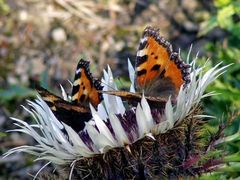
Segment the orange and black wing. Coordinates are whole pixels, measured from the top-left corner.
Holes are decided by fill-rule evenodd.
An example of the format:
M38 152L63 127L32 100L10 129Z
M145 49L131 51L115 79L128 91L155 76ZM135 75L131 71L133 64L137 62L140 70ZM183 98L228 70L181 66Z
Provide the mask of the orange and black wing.
M103 98L101 93L97 91L101 91L103 87L101 85L100 81L95 79L93 79L91 72L90 74L89 66L89 62L82 59L81 59L78 64L75 74L74 83L73 81L72 98L72 103L77 104L89 105L89 102L96 108L98 104L102 101Z
M162 86L166 85L166 88L163 87L159 88L167 91L168 88L173 89L178 92L182 84L189 82L189 74L188 70L190 66L186 64L182 61L177 53L173 52L171 44L159 35L159 30L151 27L146 27L140 42L137 52L135 68L136 68L135 80L135 84L138 91L144 90L146 94L155 95L147 92L151 92L151 90L156 89L156 85ZM162 79L163 83L158 83L155 81L161 81Z
M42 98L47 104L49 106L53 113L60 122L63 122L71 127L77 132L83 130L85 126L85 122L88 122L92 117L92 116L88 107L81 106L72 104L71 102L66 101L59 97L53 94L47 90L37 85L36 89L41 96Z

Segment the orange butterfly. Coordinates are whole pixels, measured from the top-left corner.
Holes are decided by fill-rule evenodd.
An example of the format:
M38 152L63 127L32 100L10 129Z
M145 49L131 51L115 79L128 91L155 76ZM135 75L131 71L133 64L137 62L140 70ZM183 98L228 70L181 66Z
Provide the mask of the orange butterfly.
M71 127L78 132L85 127L85 122L89 121L92 117L89 107L89 101L96 109L98 105L103 99L102 95L99 91L103 88L99 80L93 79L93 78L89 70L89 62L81 59L78 64L75 74L73 85L71 100L70 102L66 101L59 97L51 93L45 89L41 87L36 87L37 90L57 118L59 120L65 123Z
M122 91L100 91L103 93L119 96L128 100L129 101L139 101L142 96L143 91L147 100L152 104L159 104L163 103L167 101L169 96L171 95L173 101L175 100L182 84L185 86L190 82L189 71L190 65L184 63L180 58L179 54L172 51L172 45L162 37L159 34L159 29L154 28L150 27L146 27L140 42L137 52L135 67L135 88L138 93L134 93Z

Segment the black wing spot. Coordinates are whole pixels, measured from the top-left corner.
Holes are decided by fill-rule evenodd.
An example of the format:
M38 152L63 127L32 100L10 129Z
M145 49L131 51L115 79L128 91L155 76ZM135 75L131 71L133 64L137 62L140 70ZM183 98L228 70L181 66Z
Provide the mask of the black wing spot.
M158 71L160 69L161 65L157 64L155 64L151 69L151 71Z
M75 86L73 86L72 92L72 96L73 96L77 93L79 92L80 86L79 84Z
M137 76L141 76L147 73L147 70L145 69L141 69L143 70L137 71Z
M156 56L153 58L157 60L158 58L158 56Z
M80 102L83 102L85 99L86 95L84 94L82 94L80 98Z
M138 50L141 50L145 48L147 44L147 41L142 41L144 42L140 42Z
M139 66L144 63L148 60L148 55L143 55L145 56L137 56L136 59L136 66Z
M152 52L151 55L154 55L154 52Z
M76 72L74 80L82 78L81 77L81 72L77 73Z

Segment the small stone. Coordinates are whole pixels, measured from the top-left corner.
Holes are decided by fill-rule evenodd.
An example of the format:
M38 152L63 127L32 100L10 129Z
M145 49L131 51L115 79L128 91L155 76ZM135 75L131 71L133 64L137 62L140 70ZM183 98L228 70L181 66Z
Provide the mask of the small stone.
M66 41L67 37L65 30L62 28L57 28L53 30L52 33L52 37L55 42L62 42Z
M19 12L19 19L24 22L26 22L29 18L29 16L27 12L28 11L22 10Z

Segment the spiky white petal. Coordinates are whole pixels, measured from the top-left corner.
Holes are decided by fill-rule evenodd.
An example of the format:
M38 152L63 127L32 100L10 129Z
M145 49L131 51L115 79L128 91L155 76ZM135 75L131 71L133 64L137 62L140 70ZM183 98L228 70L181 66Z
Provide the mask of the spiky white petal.
M172 128L174 126L173 107L171 103L171 99L170 97L166 104L165 111L165 116L163 116L160 123L155 125L152 129L153 134L157 134L164 133L168 130Z
M138 127L138 131L139 135L140 138L149 133L152 128L153 128L153 124L154 124L150 109L150 108L144 96L144 94L141 101L141 104L138 104L136 110L136 118Z
M72 152L75 153L76 156L81 156L90 157L93 153L85 144L79 136L72 128L67 125L63 123L67 132L68 132L68 136L71 137L72 146L69 146L69 148L72 148Z
M112 147L114 147L117 143L112 134L106 125L103 121L98 115L95 109L90 105L91 112L94 120L99 131L99 134L103 135L109 143L108 145ZM104 139L103 140L104 142Z
M98 115L99 115L101 119L106 120L108 118L108 114L104 105L102 104L104 103L100 103L98 106Z
M143 138L144 134L148 133L147 122L146 124L145 118L145 114L143 112L140 104L138 104L136 110L136 117L138 128L138 134L139 134L141 138L142 136Z
M62 91L62 96L64 100L68 101L68 96L65 90L60 83L61 93Z
M150 107L148 103L147 102L146 97L145 99L144 93L141 101L141 105L144 113L146 117L146 121L148 122L148 126L151 127L153 126L153 120Z
M121 123L118 118L117 118L115 114L110 114L109 117L112 127L118 143L120 145L118 146L123 146L127 144L130 144L130 142L123 127L122 127Z
M168 102L166 104L165 110L165 114L166 118L169 123L169 128L172 128L174 124L173 107L171 103L171 99L169 98Z
M148 129L151 129L153 127L154 123L153 118L151 112L151 110L149 104L148 104L146 99L143 93L143 96L141 100L141 105L143 112L146 117L145 121L146 121Z
M226 71L226 69L232 64L224 66L218 69L217 69L221 63L219 63L204 74L203 73L205 66L203 66L200 70L196 69L193 69L191 75L191 82L186 89L181 88L179 94L177 98L177 104L175 108L174 115L174 121L180 122L195 109L198 105L202 98L207 97L214 94L212 93L214 92L208 93L204 95L204 92L209 84L211 83L218 77ZM195 61L193 64L193 68L195 68Z
M21 146L17 148L14 148L8 151L5 155L6 156L16 152L26 152L34 155L40 158L36 160L44 159L52 162L55 164L64 164L75 159L80 156L90 156L93 152L89 150L76 133L71 128L66 125L58 125L60 124L49 108L43 100L39 98L34 102L29 102L29 105L34 109L31 113L34 119L38 123L33 126L21 120L14 118L12 119L17 123L15 123L20 129L12 130L18 132L22 132L30 135L37 141L38 145L34 146ZM64 127L67 133L68 133L68 137L61 131ZM68 138L72 140L68 142Z
M114 145L111 140L104 135L105 134L99 133L99 132L96 128L90 125L86 124L86 130L88 133L93 142L95 147L99 150L99 153L103 153L108 149L112 147L114 147ZM96 154L98 154L97 152Z
M130 59L128 59L128 67L130 82L131 80L130 92L135 92L134 84L135 78L135 71L130 61Z
M108 113L123 114L125 112L125 108L122 101L120 97L104 94L103 95L104 99L104 103L106 107L106 109ZM112 72L109 66L108 67L108 71L107 73L104 69L104 75L103 84L104 86L103 91L113 90L117 90L117 87L114 81L114 79L112 73Z

